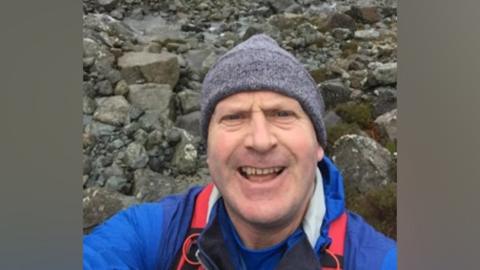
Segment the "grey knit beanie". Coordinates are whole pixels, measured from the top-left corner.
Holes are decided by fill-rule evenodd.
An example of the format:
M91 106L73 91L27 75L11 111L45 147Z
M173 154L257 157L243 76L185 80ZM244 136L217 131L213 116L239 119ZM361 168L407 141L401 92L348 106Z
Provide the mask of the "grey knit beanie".
M205 77L202 88L201 113L200 125L203 138L207 142L209 121L218 102L226 97L239 92L261 90L269 90L296 99L301 105L303 109L309 116L315 128L317 139L321 146L325 148L327 142L325 127L322 118L324 110L324 102L317 90L316 84L308 72L296 58L278 45L273 39L264 34L258 34L239 44L220 58L209 71Z

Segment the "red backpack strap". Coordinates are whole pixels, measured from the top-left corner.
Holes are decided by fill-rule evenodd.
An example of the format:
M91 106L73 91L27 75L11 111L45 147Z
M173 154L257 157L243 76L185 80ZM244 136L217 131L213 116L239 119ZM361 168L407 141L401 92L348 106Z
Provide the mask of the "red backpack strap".
M340 215L340 217L333 221L329 229L328 234L332 241L329 247L325 248L325 253L322 254L322 270L338 270L343 269L343 264L344 248L346 231L347 221L347 213L345 212Z
M181 249L177 255L175 259L175 263L171 269L178 270L202 270L204 269L198 261L195 255L196 251L196 241L201 232L207 223L208 213L208 205L211 193L213 189L213 185L214 184L210 183L203 188L197 196L195 200L195 204L191 222L190 227L185 238Z
M213 189L213 184L211 183L206 186L203 189L198 195L195 202L194 214L193 215L190 227L193 228L204 228L207 222L208 209L208 205L211 193Z

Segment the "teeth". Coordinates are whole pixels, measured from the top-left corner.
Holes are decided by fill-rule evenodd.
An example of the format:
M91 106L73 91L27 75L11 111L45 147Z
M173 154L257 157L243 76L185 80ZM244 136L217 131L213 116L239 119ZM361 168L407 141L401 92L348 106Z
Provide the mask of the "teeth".
M261 169L263 168L245 167L241 167L241 171L247 175L265 175L269 174L276 173L280 172L282 168L280 167L267 168Z

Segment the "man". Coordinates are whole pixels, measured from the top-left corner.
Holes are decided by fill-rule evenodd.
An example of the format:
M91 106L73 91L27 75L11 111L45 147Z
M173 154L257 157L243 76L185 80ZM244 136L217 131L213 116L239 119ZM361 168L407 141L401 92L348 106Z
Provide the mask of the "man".
M219 59L206 76L203 84L201 130L207 145L207 160L213 183L204 188L193 188L184 194L168 197L159 202L132 207L116 215L84 239L84 269L361 269L396 269L396 244L365 223L363 219L345 209L342 178L333 164L324 154L326 135L322 118L323 102L310 75L293 56L278 46L275 41L265 35L256 35L237 46Z

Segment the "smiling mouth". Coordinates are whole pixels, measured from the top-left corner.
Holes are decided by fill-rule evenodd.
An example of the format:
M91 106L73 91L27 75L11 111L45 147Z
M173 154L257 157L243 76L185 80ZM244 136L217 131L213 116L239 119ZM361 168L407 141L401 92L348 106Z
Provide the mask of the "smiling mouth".
M238 169L239 173L245 178L258 181L259 180L266 180L271 179L279 175L284 171L285 167L280 167L262 168L258 168L246 166L243 166Z

